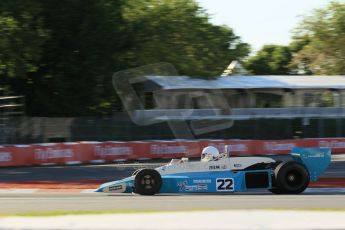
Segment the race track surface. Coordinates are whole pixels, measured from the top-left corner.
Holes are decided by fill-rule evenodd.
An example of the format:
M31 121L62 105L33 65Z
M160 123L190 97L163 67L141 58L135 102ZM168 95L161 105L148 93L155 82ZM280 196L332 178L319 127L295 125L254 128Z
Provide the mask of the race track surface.
M53 212L86 211L140 210L163 210L167 211L184 210L210 210L235 209L345 209L345 188L322 189L310 188L305 193L298 195L273 195L269 192L216 195L183 195L179 194L173 195L167 195L143 196L128 194L119 194L113 195L94 193L89 190L84 193L79 191L74 193L71 188L69 191L58 191L53 189L31 192L24 190L13 191L4 189L0 191L0 213ZM113 164L105 165L32 167L8 168L0 168L0 183L16 182L23 183L29 181L35 181L54 180L59 181L84 180L102 180L109 181L123 178L129 176L136 168L154 168L163 163L163 162L158 163ZM343 157L338 160L332 161L332 163L323 176L325 178L345 178L345 162Z
M165 162L153 163L143 163L121 164L95 165L64 166L29 167L0 168L0 182L13 182L36 181L46 181L57 180L61 181L68 180L99 180L110 181L124 178L129 176L135 169L142 168L155 168L167 162L166 160ZM334 160L322 176L322 178L345 178L345 154L338 158L340 159Z
M211 210L234 209L345 209L345 189L308 189L305 193L298 195L273 195L267 192L239 194L209 195L194 195L190 194L186 195L177 194L173 195L166 195L144 196L128 194L116 194L112 195L95 193L79 193L75 194L71 193L34 193L30 194L20 193L0 193L1 213L49 212L88 211L137 210L150 210L155 211L162 210L166 211L185 210Z

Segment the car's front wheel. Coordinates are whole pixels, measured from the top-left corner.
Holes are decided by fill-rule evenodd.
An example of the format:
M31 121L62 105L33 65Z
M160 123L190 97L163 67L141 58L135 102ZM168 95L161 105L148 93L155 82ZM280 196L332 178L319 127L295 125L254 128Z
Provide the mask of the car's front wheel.
M142 195L153 195L159 192L160 189L162 184L162 180L161 176L156 170L152 169L142 169L136 173L134 181L134 192L139 194Z
M132 174L132 176L134 176L141 170L143 169L136 169Z

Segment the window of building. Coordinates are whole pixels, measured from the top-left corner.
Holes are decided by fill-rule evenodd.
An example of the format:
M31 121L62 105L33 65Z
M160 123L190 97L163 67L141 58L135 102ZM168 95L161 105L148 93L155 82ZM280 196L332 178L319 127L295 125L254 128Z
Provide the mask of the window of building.
M271 93L255 93L256 104L255 107L258 108L277 108L282 107L282 98L284 98L280 95Z
M324 91L326 92L308 92L304 93L304 105L307 107L333 107L334 105L334 101L333 92L329 91Z

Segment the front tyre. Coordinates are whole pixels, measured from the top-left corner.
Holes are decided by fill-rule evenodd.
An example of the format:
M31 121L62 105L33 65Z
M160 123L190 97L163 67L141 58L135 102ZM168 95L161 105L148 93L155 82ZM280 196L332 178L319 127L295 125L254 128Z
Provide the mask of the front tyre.
M132 176L134 176L141 170L143 169L136 169L132 174Z
M298 162L294 161L290 161L286 162L282 162L275 168L273 182L274 180L273 188L269 191L276 194L297 194L301 193L308 187L310 180L310 176L305 166Z
M134 192L139 194L142 195L153 195L159 192L160 188L161 188L162 182L161 176L156 170L152 169L142 169L136 173L134 181Z

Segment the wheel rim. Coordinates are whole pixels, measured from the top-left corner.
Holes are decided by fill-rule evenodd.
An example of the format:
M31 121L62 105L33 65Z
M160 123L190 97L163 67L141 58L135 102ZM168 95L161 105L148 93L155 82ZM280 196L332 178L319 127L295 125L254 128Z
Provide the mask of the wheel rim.
M143 187L148 190L153 188L153 187L155 183L155 182L154 178L150 175L144 175L140 182Z
M302 185L303 179L302 179L303 177L301 173L299 171L295 170L293 170L289 171L286 175L286 180L288 185L292 187L298 187Z

